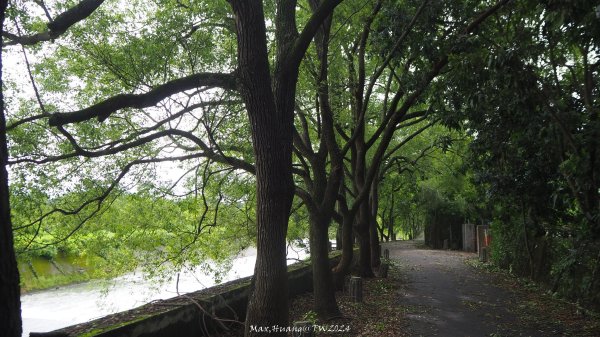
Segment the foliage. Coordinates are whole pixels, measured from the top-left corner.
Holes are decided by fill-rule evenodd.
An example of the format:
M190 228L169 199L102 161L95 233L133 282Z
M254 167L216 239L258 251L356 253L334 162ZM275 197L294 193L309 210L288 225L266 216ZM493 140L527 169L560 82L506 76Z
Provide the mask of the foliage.
M548 283L555 290L598 306L599 283L599 200L598 129L597 88L599 44L597 32L600 26L594 11L599 2L542 2L527 1L514 5L514 15L496 17L494 24L485 26L485 32L472 40L446 82L452 89L440 100L453 109L449 124L460 125L472 136L471 159L474 183L478 186L492 216L493 258L497 263L514 271Z
M90 257L96 261L90 272L96 277L106 275L115 275L141 268L153 276L168 276L171 269L179 270L185 265L203 265L207 267L206 261L225 263L242 250L252 245L254 224L252 213L240 200L249 195L247 191L238 189L244 182L239 180L233 187L221 183L214 195L205 196L212 205L220 195L222 200L218 209L204 207L202 199L191 196L179 198L166 198L161 195L153 195L146 193L124 193L117 197L98 215L81 224L78 218L55 216L45 218L42 228L26 227L17 231L16 248L22 261L38 257L51 259L60 254L75 257ZM36 209L30 207L27 212L20 212L19 198L14 198L13 216L17 227L31 220L27 217ZM37 205L40 212L63 200L51 200ZM65 195L62 199L80 198L76 195ZM217 226L216 221L229 224Z
M195 89L172 96L151 109L126 109L118 118L110 118L103 123L91 122L72 124L57 131L47 126L48 115L57 111L74 111L123 92L144 93L159 85L188 73L232 69L228 61L235 51L235 35L232 30L232 20L226 8L213 2L196 2L112 1L111 5L101 6L83 22L72 27L53 44L33 45L22 49L29 63L17 73L11 69L8 75L10 105L5 109L8 113L12 204L17 251L22 259L39 256L52 258L59 254L74 256L98 256L107 263L98 264L98 269L110 268L120 273L142 267L155 274L161 274L164 268L179 268L184 264L201 264L208 260L223 262L251 244L255 227L253 178L245 172L207 160L196 142L170 134L172 130L197 137L214 146L225 138L227 144L208 150L223 156L235 155L249 163L253 161L247 123L239 123L240 101L215 90ZM25 36L36 34L45 29L44 11L37 5L16 1L9 6L7 29ZM52 3L49 15L57 14L73 5L73 1ZM29 70L35 93L24 91L27 84L20 80ZM14 58L20 46L3 49ZM206 104L208 100L227 101L221 106Z

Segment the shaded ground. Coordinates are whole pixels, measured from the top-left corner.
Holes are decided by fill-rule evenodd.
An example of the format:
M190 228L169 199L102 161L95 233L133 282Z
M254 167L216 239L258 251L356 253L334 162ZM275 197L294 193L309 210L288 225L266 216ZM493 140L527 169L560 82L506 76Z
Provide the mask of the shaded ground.
M517 315L510 310L516 306L518 301L514 293L503 287L498 278L470 267L463 261L467 258L472 258L472 254L450 251L420 249L413 243L404 242L390 245L390 257L399 260L406 275L407 285L404 290L400 302L407 307L406 317L409 321L413 336L436 336L455 337L478 336L528 336L535 337L560 336L559 331L551 325L545 326L530 326L519 324Z
M423 249L413 242L397 242L388 245L391 259L399 261L401 270L406 278L400 302L406 309L405 313L412 336L442 336L446 337L489 336L529 336L534 337L599 335L581 329L584 327L569 327L567 322L561 322L559 317L548 317L541 302L534 302L535 298L541 300L542 294L525 289L513 279L473 267L464 262L473 262L476 255L462 252Z
M317 333L317 336L430 336L453 337L552 337L557 336L600 337L600 320L597 315L585 312L573 305L553 298L537 288L501 273L488 271L477 263L475 254L453 251L429 250L414 242L399 241L383 245L390 250L391 269L388 279L365 279L365 303L360 304L352 303L344 292L339 292L337 298L344 317L316 324L327 327L349 327L350 332ZM293 321L315 319L311 309L312 296L308 294L294 300L292 307Z

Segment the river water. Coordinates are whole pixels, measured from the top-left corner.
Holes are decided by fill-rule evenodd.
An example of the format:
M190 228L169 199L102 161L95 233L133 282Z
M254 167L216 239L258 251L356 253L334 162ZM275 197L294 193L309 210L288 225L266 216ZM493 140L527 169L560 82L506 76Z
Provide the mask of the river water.
M192 292L215 285L213 277L199 268L191 271L180 271L178 279L175 274L169 281L158 283L152 280L147 280L139 273L133 273L108 281L97 280L50 289L23 295L21 299L23 326L23 336L28 337L30 332L47 332L102 317L106 315L135 308L153 300L164 299L177 296L177 292L182 293ZM252 247L238 255L232 262L232 267L222 280L224 282L252 275L254 270L256 251ZM288 250L288 265L308 256L304 250Z

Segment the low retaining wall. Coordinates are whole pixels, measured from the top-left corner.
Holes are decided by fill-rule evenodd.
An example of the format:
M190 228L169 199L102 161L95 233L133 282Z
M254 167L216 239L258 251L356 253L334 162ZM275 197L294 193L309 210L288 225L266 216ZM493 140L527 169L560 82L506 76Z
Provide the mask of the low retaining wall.
M251 277L246 277L192 293L165 300L155 301L143 306L88 322L45 333L30 333L30 337L188 337L205 336L216 330L225 327L240 327L239 322L245 320L246 308L250 289ZM301 262L288 266L289 294L292 297L312 291L312 269L310 264L306 262ZM338 262L341 252L337 251L330 254L330 262L332 266Z

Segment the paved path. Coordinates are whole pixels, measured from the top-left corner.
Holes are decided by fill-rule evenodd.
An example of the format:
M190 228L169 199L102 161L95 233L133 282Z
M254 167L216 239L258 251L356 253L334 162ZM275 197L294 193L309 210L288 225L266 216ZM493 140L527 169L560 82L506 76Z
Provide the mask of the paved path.
M498 337L519 336L542 337L562 336L551 326L525 326L513 309L518 305L518 295L509 289L501 287L497 276L482 272L464 263L464 259L476 257L474 254L453 251L433 250L426 249L413 242L400 241L386 244L382 247L390 249L390 258L400 265L400 271L406 279L400 298L401 303L406 309L412 336L471 337Z

